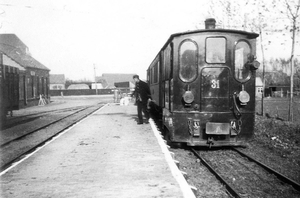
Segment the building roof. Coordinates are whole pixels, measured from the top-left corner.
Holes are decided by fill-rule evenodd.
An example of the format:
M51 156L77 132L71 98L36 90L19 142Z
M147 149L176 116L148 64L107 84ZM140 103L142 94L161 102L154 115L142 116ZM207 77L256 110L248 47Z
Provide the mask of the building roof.
M127 82L118 82L114 83L114 86L117 88L134 88L135 86L135 84L131 82L125 81Z
M96 79L95 79L97 83L101 83L103 88L109 87L108 86L108 85L105 79L101 76L96 76Z
M98 79L104 79L106 81L107 85L105 88L115 88L114 83L123 82L130 82L134 84L133 75L136 75L134 74L130 74L114 73L105 73L100 77L95 78ZM97 81L98 83L98 80Z
M88 85L86 84L72 84L66 89L90 89Z
M65 75L63 74L50 74L50 84L65 84Z
M0 43L3 44L11 46L17 48L22 51L28 51L28 47L14 34L0 34Z
M14 34L0 34L0 51L25 68L28 67L50 71L50 69L45 66L35 59L30 55L27 46Z
M8 66L14 67L18 69L20 70L18 71L25 71L26 69L16 62L9 57L4 54L3 53L2 59L3 57L3 65Z

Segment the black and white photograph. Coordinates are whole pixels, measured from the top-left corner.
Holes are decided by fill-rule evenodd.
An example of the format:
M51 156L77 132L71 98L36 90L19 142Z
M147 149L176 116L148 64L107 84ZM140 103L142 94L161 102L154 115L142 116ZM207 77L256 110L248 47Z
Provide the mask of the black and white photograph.
M300 198L300 0L147 0L0 0L0 198L225 198Z

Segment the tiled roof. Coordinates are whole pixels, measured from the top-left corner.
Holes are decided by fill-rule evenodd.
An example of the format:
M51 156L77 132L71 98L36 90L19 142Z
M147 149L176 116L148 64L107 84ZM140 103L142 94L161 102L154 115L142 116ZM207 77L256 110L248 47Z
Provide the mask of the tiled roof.
M17 48L22 51L24 51L28 50L28 47L14 34L0 34L0 43L3 44L9 45L13 47Z
M72 84L66 89L90 89L88 85L86 84Z
M101 76L96 76L96 81L97 83L101 83L104 89L105 88L108 86L108 85L105 79Z
M46 70L50 71L50 69L45 66L35 59L29 54L28 53L27 47L16 35L12 34L0 34L0 51L11 58L12 59L19 64L24 67L28 67Z
M114 83L114 86L117 88L134 88L135 86L136 85L132 82L127 81L125 82L118 82Z
M105 88L115 88L114 83L119 82L132 82L134 85L133 75L136 75L134 74L130 74L114 73L104 73L101 78L98 79L105 79L107 83L107 87Z
M63 74L50 74L50 84L65 84L65 75Z

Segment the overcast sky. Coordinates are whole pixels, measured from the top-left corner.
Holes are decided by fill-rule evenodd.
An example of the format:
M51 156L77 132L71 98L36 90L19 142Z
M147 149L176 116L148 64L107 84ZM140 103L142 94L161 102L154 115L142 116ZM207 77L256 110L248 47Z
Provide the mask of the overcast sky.
M208 17L206 10L206 4L207 0L187 0L183 1L169 0L73 0L1 0L0 7L1 33L14 33L28 46L32 56L50 69L52 74L65 74L66 77L74 80L87 78L92 80L94 75L93 65L95 64L97 77L103 73L138 73L142 78L146 78L146 70L162 46L172 33L196 29L196 25L201 27L206 17Z

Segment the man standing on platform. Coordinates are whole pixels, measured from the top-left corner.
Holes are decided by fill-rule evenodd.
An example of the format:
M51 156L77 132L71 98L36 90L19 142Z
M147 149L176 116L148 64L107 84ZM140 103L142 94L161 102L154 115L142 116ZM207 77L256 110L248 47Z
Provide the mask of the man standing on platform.
M143 119L142 110L146 118L146 122L144 123L148 123L149 115L149 113L147 109L147 103L150 98L151 100L151 96L150 89L147 83L140 80L138 75L134 75L133 78L135 82L135 89L134 93L136 100L137 109L138 113L138 123L136 124L143 124Z

